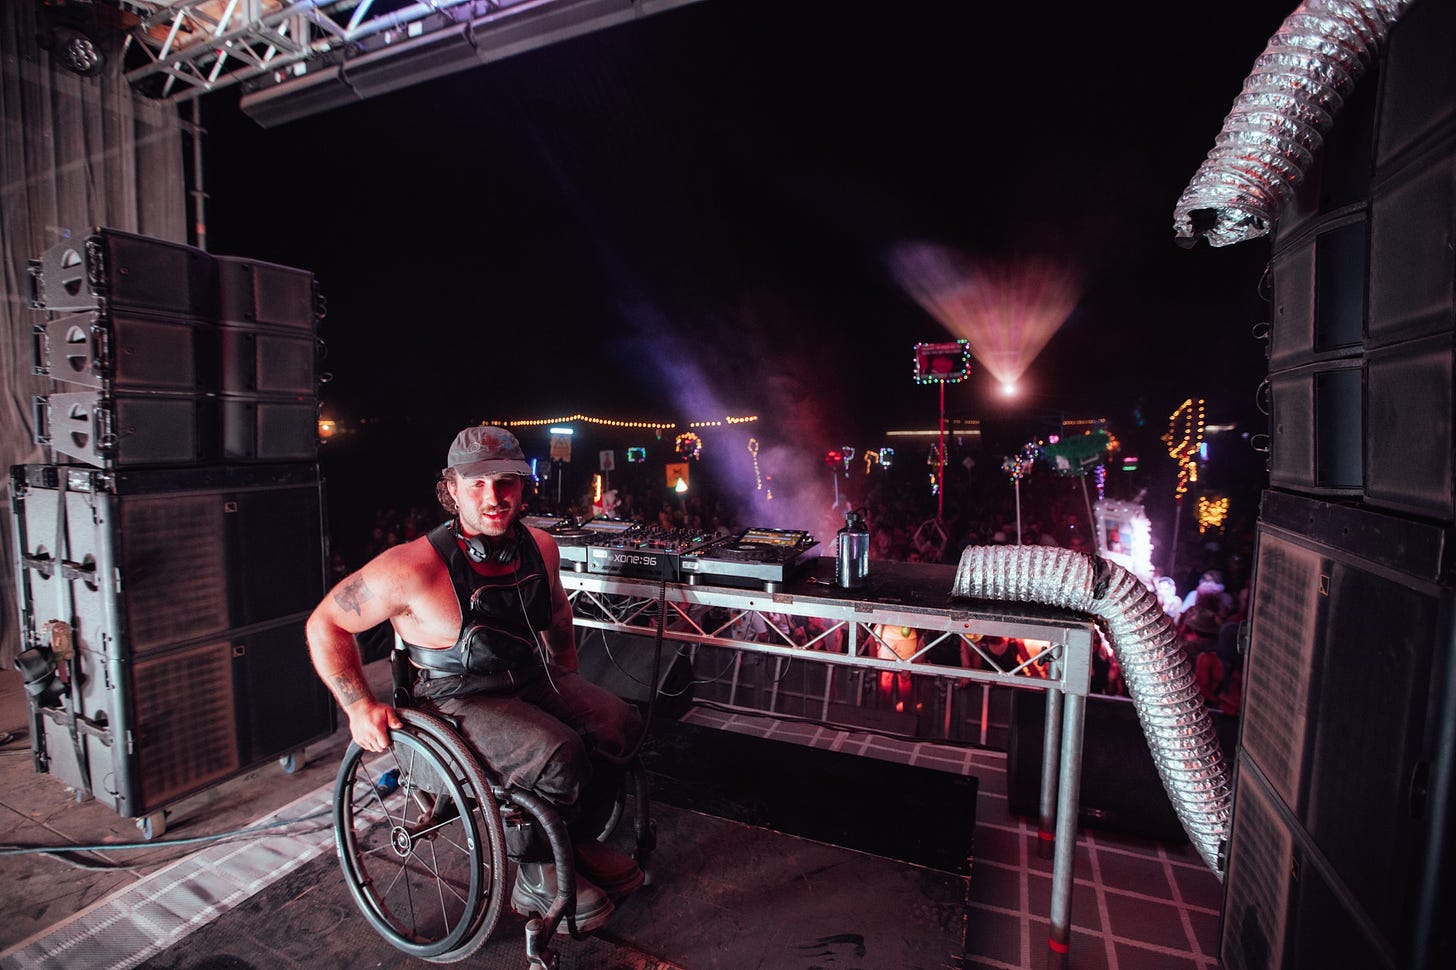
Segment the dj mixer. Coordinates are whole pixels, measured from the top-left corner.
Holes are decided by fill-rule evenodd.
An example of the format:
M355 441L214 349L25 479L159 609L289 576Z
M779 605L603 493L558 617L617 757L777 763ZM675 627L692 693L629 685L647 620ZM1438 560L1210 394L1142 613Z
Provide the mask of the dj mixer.
M805 531L750 528L706 547L688 551L682 557L681 570L689 583L700 582L716 585L762 587L769 591L777 590L782 584L794 578L817 557L810 553L818 543Z
M563 568L596 574L774 590L794 577L811 561L810 552L817 543L807 532L756 528L725 536L691 529L670 529L599 517L580 523L543 517L527 517L527 523L550 532L560 548Z

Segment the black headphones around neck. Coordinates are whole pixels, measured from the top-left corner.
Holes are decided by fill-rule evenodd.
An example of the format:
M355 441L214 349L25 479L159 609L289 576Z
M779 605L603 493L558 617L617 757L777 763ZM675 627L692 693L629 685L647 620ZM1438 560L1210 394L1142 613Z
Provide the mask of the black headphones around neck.
M483 534L467 537L462 534L458 518L452 521L452 532L464 545L466 555L475 563L511 564L517 559L519 550L518 523L513 524L511 529L493 545Z

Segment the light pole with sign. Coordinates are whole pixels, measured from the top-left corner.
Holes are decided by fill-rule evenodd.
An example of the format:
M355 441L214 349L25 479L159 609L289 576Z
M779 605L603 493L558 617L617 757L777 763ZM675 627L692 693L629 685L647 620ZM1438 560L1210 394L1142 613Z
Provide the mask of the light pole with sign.
M939 441L935 462L937 468L934 490L937 496L937 519L943 519L943 510L945 451L945 384L963 381L969 376L971 354L969 341L961 339L952 342L920 343L915 346L915 381L920 384L934 383L939 385Z

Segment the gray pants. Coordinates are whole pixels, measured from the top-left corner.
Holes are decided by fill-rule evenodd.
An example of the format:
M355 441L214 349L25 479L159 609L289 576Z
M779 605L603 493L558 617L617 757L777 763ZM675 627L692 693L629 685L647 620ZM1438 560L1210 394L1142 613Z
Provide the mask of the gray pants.
M645 728L635 707L577 674L552 667L549 676L512 692L471 694L421 702L420 709L450 717L458 723L462 734L506 785L532 790L558 807L577 841L599 835L612 809L623 776L622 757L634 749Z

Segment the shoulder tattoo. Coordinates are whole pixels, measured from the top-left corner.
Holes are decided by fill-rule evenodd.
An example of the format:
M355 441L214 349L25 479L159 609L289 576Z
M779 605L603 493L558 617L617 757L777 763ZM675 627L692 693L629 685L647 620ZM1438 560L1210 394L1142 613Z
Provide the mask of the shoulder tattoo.
M359 615L361 611L361 604L374 597L373 591L367 586L362 577L357 576L346 581L334 594L335 601L341 609Z

